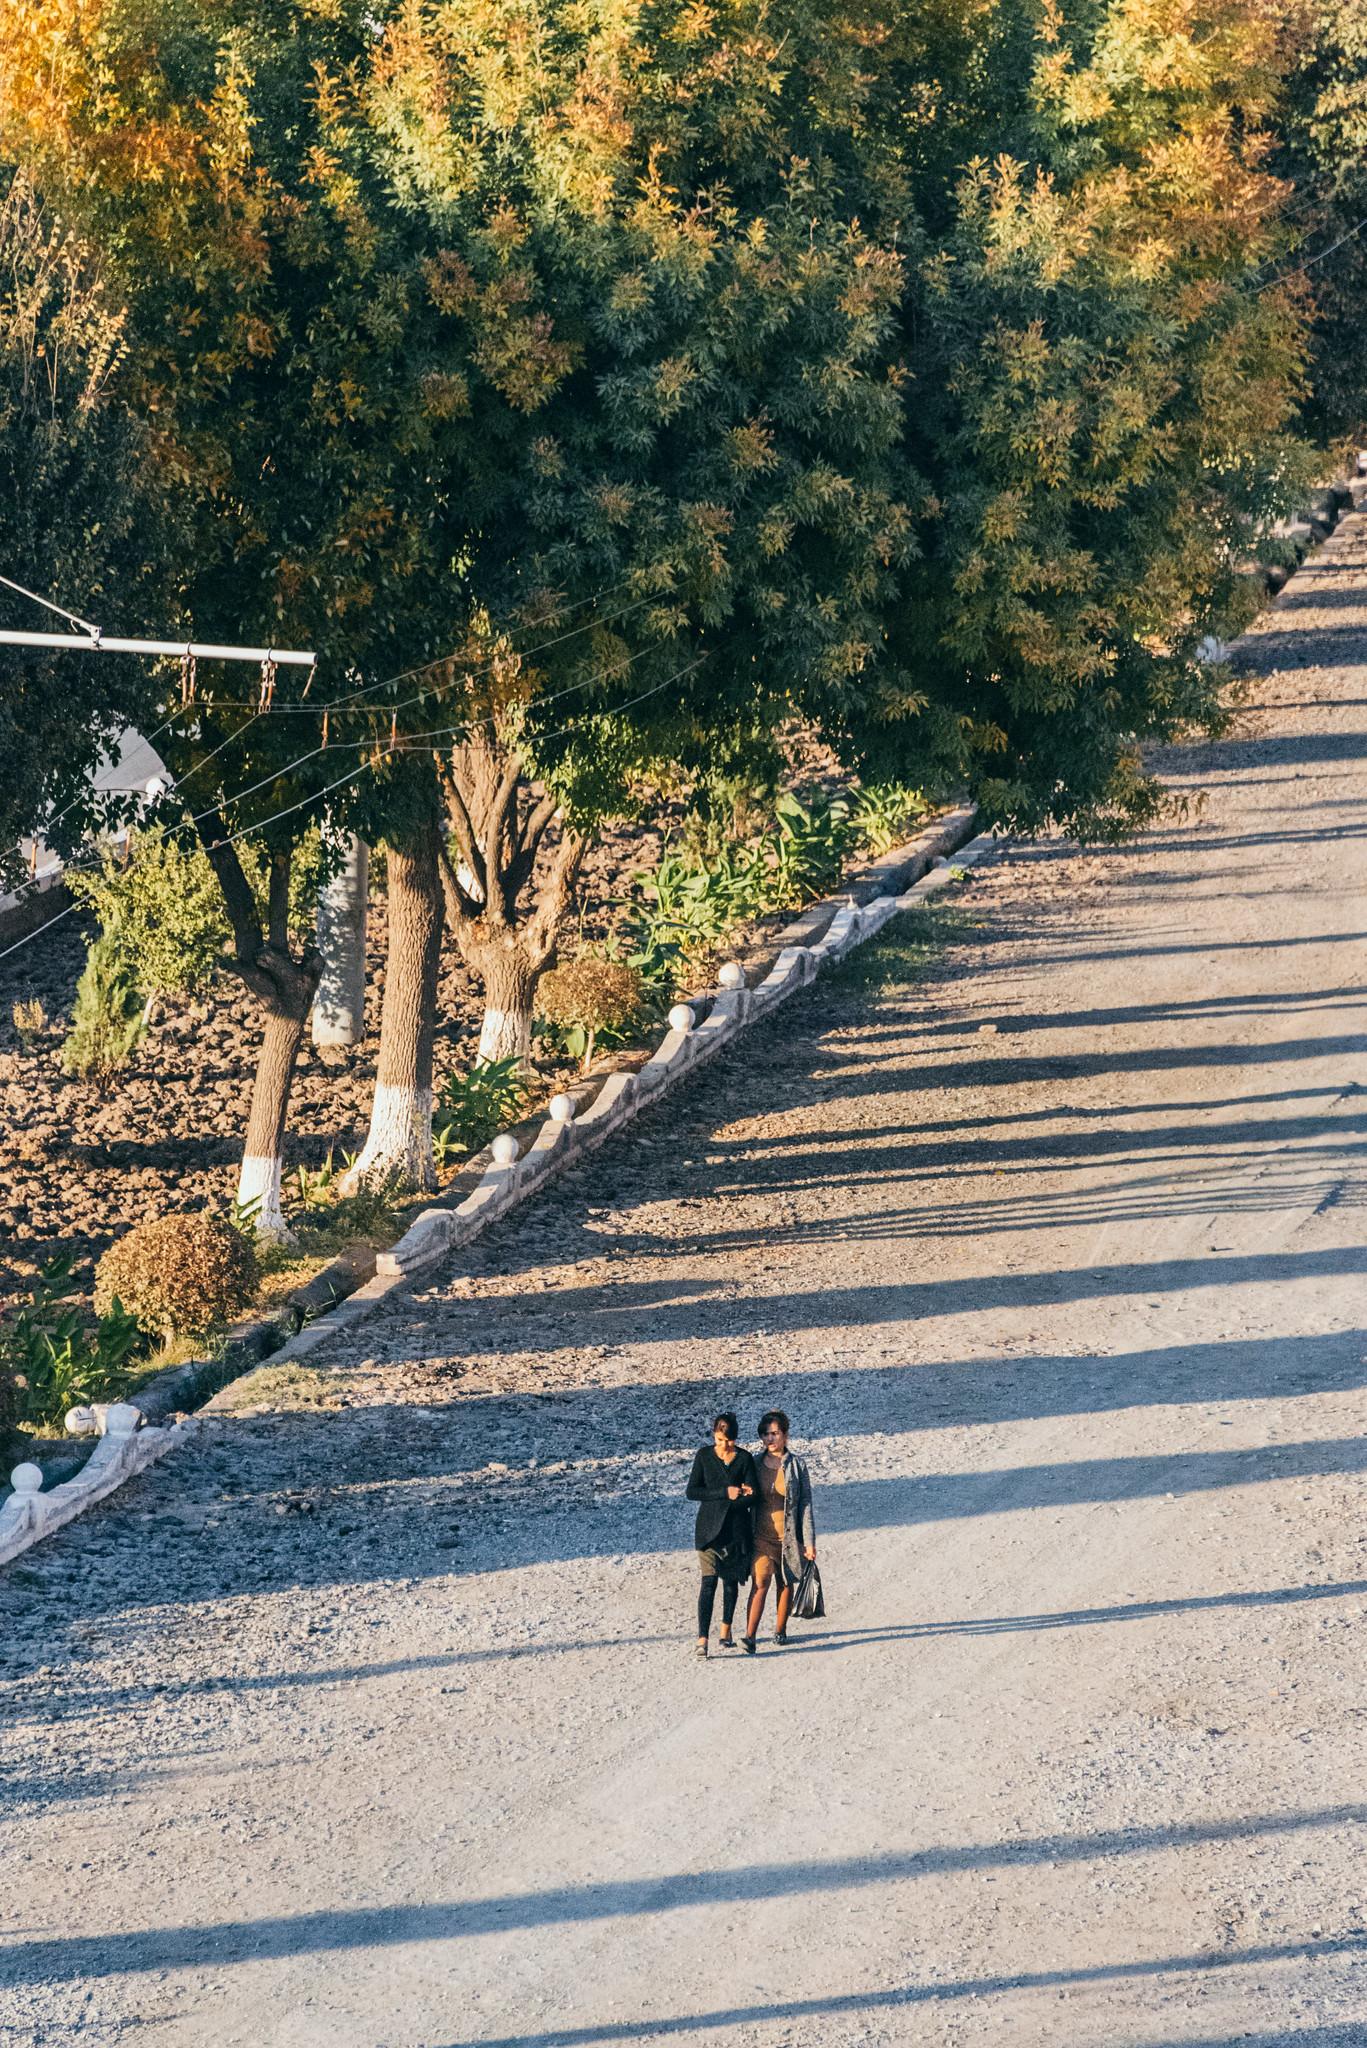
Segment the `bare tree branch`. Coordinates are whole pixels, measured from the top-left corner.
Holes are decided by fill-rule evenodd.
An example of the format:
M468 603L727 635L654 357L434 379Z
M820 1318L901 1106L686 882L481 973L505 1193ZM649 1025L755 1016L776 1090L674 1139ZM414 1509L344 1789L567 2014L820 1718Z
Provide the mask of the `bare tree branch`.
M521 829L518 850L509 868L509 889L514 902L521 890L531 878L542 837L559 810L558 801L554 795L546 794L534 805Z
M231 842L225 820L217 810L197 815L193 822L219 884L233 937L238 963L254 963L265 943L257 901L243 870L235 845Z
M284 956L289 954L289 896L291 861L290 849L272 849L270 856L268 891L268 936L270 945Z
M508 876L504 871L503 854L509 808L515 800L522 773L521 763L514 754L506 767L484 822L484 856L487 914L492 922L511 924L515 919L515 895L508 887Z
M526 925L526 941L529 954L538 967L548 958L555 942L560 923L569 907L587 846L587 839L580 833L567 829L557 847L548 873L537 896L534 910Z
M486 898L488 894L487 877L469 811L450 765L441 755L436 755L436 765L451 828L457 839L467 868Z
M447 918L453 929L458 930L464 924L477 918L484 907L462 885L451 861L449 852L444 843L439 849L438 858L442 889Z

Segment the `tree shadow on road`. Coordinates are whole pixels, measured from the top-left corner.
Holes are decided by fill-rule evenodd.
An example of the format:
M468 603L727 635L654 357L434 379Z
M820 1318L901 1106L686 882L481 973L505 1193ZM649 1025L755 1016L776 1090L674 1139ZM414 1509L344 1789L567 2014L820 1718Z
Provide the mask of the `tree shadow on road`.
M716 2008L710 2011L497 2035L482 2034L443 2044L443 2048L610 2048L621 2042L643 2043L692 2034L718 2035L727 2028L791 2021L866 2017L872 2021L913 2007L992 1998L1000 1994L1147 1980L1169 1974L1188 1974L1359 1955L1367 1945L1367 1936L1355 1933L1333 1939L1261 1945L1241 1950L1198 1953L1078 1969L1061 1969L930 1983L804 1999L767 1999L760 2005ZM1363 2048L1367 2035L1360 2023L1253 2033L1245 2030L1216 2039L1205 2035L1144 2044L1144 2048Z
M1266 1840L1325 1829L1355 1830L1367 1823L1367 1805L1349 1804L1235 1818L979 1843L937 1845L876 1855L789 1863L740 1862L733 1868L655 1875L429 1904L414 1902L101 1934L21 1936L0 1946L0 1984L83 1981L210 1965L216 1973L235 1964L351 1950L498 1936L556 1926L580 1926L631 1918L645 1921L676 1912L863 1889L945 1875L1091 1862ZM1234 1963L1240 1952L1222 1952L1205 1957L1148 1961L1079 1973L1100 1978ZM1287 1954L1346 1953L1367 1947L1367 1930L1292 1946ZM1264 1962L1279 1950L1247 1950L1242 1959ZM945 1995L945 1986L922 1990L923 1999ZM1017 1987L1021 1978L995 1980L1001 1989Z
M688 1633L671 1632L500 1643L497 1647L435 1653L371 1662L256 1673L207 1673L182 1680L84 1689L64 1686L58 1701L44 1700L40 1712L49 1725L76 1718L92 1708L105 1712L221 1694L234 1699L254 1693L287 1692L326 1686L354 1686L406 1675L490 1664L507 1665L548 1656L609 1655L627 1646L633 1649L681 1643ZM1226 1610L1263 1610L1320 1601L1367 1597L1367 1580L1225 1592L1036 1614L984 1616L848 1629L794 1623L788 1653L859 1650L876 1643L959 1637L980 1637L1088 1627ZM15 1802L40 1797L96 1798L108 1788L83 1770L55 1788L48 1779L0 1778L0 1792Z

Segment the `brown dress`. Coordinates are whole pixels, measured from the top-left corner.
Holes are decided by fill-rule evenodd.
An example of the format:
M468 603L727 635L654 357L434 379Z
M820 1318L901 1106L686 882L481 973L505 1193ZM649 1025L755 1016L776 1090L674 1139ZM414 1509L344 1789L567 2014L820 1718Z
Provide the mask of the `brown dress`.
M759 1482L759 1497L755 1519L755 1567L764 1559L777 1570L782 1567L785 1512L786 1480L782 1461L773 1469L766 1454L756 1460Z

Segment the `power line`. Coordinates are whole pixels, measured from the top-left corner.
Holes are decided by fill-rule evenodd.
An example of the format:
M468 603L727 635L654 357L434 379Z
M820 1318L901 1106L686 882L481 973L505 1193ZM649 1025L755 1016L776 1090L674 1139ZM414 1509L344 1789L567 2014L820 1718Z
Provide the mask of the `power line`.
M1295 264L1268 280L1266 285L1257 287L1259 291L1268 289L1290 277L1301 274L1325 260L1367 228L1367 217L1363 217L1326 248L1304 262Z
M397 745L378 750L355 768L256 823L241 827L218 843L224 845L232 845L245 838L264 831L277 822L322 799L367 772L372 772L393 753L408 751L445 751L441 748L421 746L422 741L442 736L436 733L412 735L421 744L411 748L402 748ZM607 717L617 716L663 691L698 668L707 657L700 655L647 690L621 704L589 714L586 718L571 721L559 729L538 736L544 740L562 737ZM4 960L73 914L78 906L72 903L31 932L0 951L0 960ZM170 832L201 821L221 806L212 804L204 811L179 820L154 836L159 839L169 836ZM475 728L468 726L457 726L445 730L449 735ZM223 800L224 804L239 801L249 790ZM356 742L336 742L336 747L351 746ZM74 865L69 871L84 871ZM264 786L258 783L253 789ZM282 775L290 770L281 770Z
M430 662L385 678L361 691L331 700L322 700L312 705L278 705L227 700L210 700L213 709L247 709L253 714L228 735L183 776L170 778L168 790L177 788L192 775L197 774L261 718L283 714L315 716L334 709L345 709L362 697L393 686L456 657L456 649L435 657ZM593 628L597 624L611 624L656 600L648 595L604 620L589 620L583 625L519 653L517 659L524 660L551 647L562 644ZM584 605L597 603L626 587L627 579L620 583L606 588L574 602L571 612ZM38 828L46 835L85 800L79 797L73 799L58 813ZM175 724L188 707L182 705L146 737L149 746ZM426 700L431 695L442 695L442 689L438 688L401 701L398 705L384 707L394 713ZM548 704L585 686L590 682L602 677L590 677L538 701ZM499 658L495 656L480 666L467 671L460 680L468 683L494 666ZM310 756L306 755L293 765L298 765ZM73 614L62 612L63 616L75 618ZM443 687L456 688L456 683ZM8 581L0 576L0 582ZM250 792L238 792L239 796Z
M348 710L364 698L456 659L456 649L415 667L338 698L311 703L275 704L262 708L261 717L318 716L324 711ZM596 626L608 626L657 601L660 593L652 593L603 618L594 619L524 650L513 650L517 659L523 661L592 630ZM384 704L384 711L398 711L427 700L489 671L504 657L496 655L466 671L452 683L436 685L394 705ZM213 709L251 709L248 700L211 699ZM554 695L566 695L583 685L575 684ZM589 597L581 602L594 603L599 597ZM618 585L597 596L610 595ZM554 701L549 696L540 702Z
M99 629L62 607L46 599L7 577L0 575L0 583L44 608L78 626L95 639L99 639Z

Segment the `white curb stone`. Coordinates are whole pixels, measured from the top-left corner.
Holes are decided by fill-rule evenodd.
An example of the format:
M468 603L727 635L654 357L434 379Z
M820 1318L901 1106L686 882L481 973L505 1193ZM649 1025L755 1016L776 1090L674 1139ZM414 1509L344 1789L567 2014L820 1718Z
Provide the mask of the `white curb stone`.
M842 901L819 943L784 947L760 984L750 989L741 963L726 963L718 973L719 990L701 1021L690 1004L678 1003L668 1012L669 1031L639 1071L615 1070L582 1114L567 1093L552 1097L543 1126L523 1153L513 1133L501 1133L493 1142L491 1163L473 1193L455 1209L434 1207L422 1212L393 1247L377 1254L375 1276L301 1329L268 1360L272 1365L306 1358L371 1313L388 1294L482 1232L485 1227L623 1126L757 1019L815 979L823 962L840 959L883 928L891 917L913 908L996 850L1001 843L988 834L975 839L901 895L885 895L866 905ZM142 1412L130 1403L71 1410L66 1423L71 1434L99 1432L100 1441L76 1477L43 1493L41 1468L22 1464L11 1473L13 1496L0 1511L0 1566L184 1442L199 1425L194 1415L174 1426L142 1426ZM918 843L945 845L970 827L973 810L962 809L942 818ZM903 855L915 858L917 841Z

